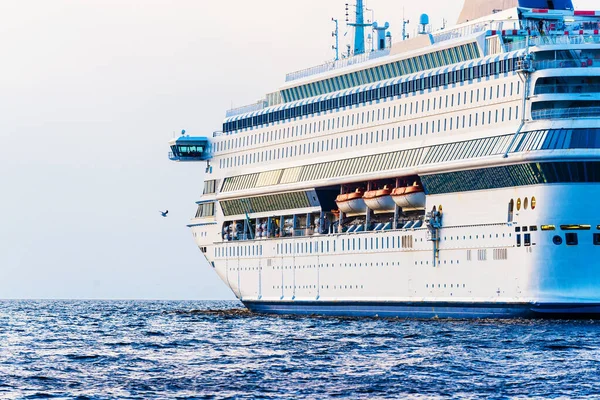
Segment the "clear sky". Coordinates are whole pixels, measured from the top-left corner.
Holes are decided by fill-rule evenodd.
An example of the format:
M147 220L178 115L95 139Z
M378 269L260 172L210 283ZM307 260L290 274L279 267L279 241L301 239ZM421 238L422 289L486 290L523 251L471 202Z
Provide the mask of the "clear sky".
M203 164L173 164L167 159L168 141L177 130L186 129L190 134L209 135L220 128L226 109L251 103L278 88L287 72L313 66L332 58L331 16L344 20L344 0L256 0L195 0L5 0L0 2L0 183L0 298L206 299L233 298L226 287L207 266L186 227L202 189ZM402 15L411 20L409 33L415 32L419 14L427 12L435 29L440 27L444 18L453 26L463 2L457 0L425 1L369 0L377 22L389 21L394 39L400 39ZM597 9L597 0L575 0L576 9ZM170 209L169 219L160 218L159 209Z

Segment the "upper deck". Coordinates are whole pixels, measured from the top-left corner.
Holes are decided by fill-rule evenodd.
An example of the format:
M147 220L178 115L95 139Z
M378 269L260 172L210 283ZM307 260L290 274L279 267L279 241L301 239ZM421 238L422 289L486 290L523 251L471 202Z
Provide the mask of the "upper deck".
M557 49L583 45L600 45L600 12L568 9L570 2L556 2L555 9L515 7L460 24L451 29L442 30L408 40L395 43L389 48L332 62L290 73L279 90L271 94L263 101L227 112L228 118L259 112L269 107L309 98L401 76L491 55L511 52L529 47ZM514 0L516 4L536 4L541 2Z

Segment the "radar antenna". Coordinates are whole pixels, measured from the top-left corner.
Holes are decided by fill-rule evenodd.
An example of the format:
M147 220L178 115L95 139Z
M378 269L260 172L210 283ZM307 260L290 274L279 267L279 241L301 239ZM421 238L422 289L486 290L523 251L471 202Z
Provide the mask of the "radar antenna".
M404 8L403 10L403 14L402 31L402 39L403 41L409 39L409 35L407 32L407 26L410 22L409 20L405 19L404 14Z
M332 22L336 23L335 24L335 29L332 33L332 37L336 38L335 39L335 45L331 47L333 48L331 49L335 50L335 61L339 61L339 24L337 19L333 18L332 17Z

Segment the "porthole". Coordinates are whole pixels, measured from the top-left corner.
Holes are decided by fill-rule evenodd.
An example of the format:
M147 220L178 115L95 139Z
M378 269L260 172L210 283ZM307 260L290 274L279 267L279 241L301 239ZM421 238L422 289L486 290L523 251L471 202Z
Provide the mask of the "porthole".
M563 240L561 236L556 235L556 236L553 237L553 243L556 245L561 245L563 242Z
M524 210L527 210L529 207L529 199L526 197L524 200L524 205L523 203Z
M518 198L517 203L517 211L520 211L522 204L521 198Z
M536 199L535 197L532 197L531 202L531 208L533 211L536 207L537 206Z

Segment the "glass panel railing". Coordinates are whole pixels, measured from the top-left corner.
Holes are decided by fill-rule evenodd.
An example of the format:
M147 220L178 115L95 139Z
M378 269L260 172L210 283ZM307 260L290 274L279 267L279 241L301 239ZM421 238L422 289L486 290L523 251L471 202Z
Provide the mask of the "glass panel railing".
M532 120L549 119L585 119L596 118L600 119L600 107L576 107L574 108L544 109L540 110L532 111Z
M390 49L383 50L379 50L335 61L330 62L298 71L293 72L286 75L285 81L288 82L308 77L314 75L362 63L375 59L386 56L390 54Z
M579 60L572 59L568 60L555 60L533 61L533 67L535 70L539 70L561 68L596 68L600 67L600 59L583 59Z
M536 85L534 94L569 94L592 93L600 93L600 84L592 84L582 83L580 84L548 84Z
M537 36L529 38L529 47L539 47L561 45L575 45L596 44L600 44L600 36L596 35L555 35L557 36L548 35L546 36ZM527 47L527 42L524 36L520 37L511 42L505 44L505 50L509 52L523 49Z
M226 118L239 115L248 113L262 110L268 107L268 103L267 100L261 100L252 104L239 107L231 109L226 111Z

